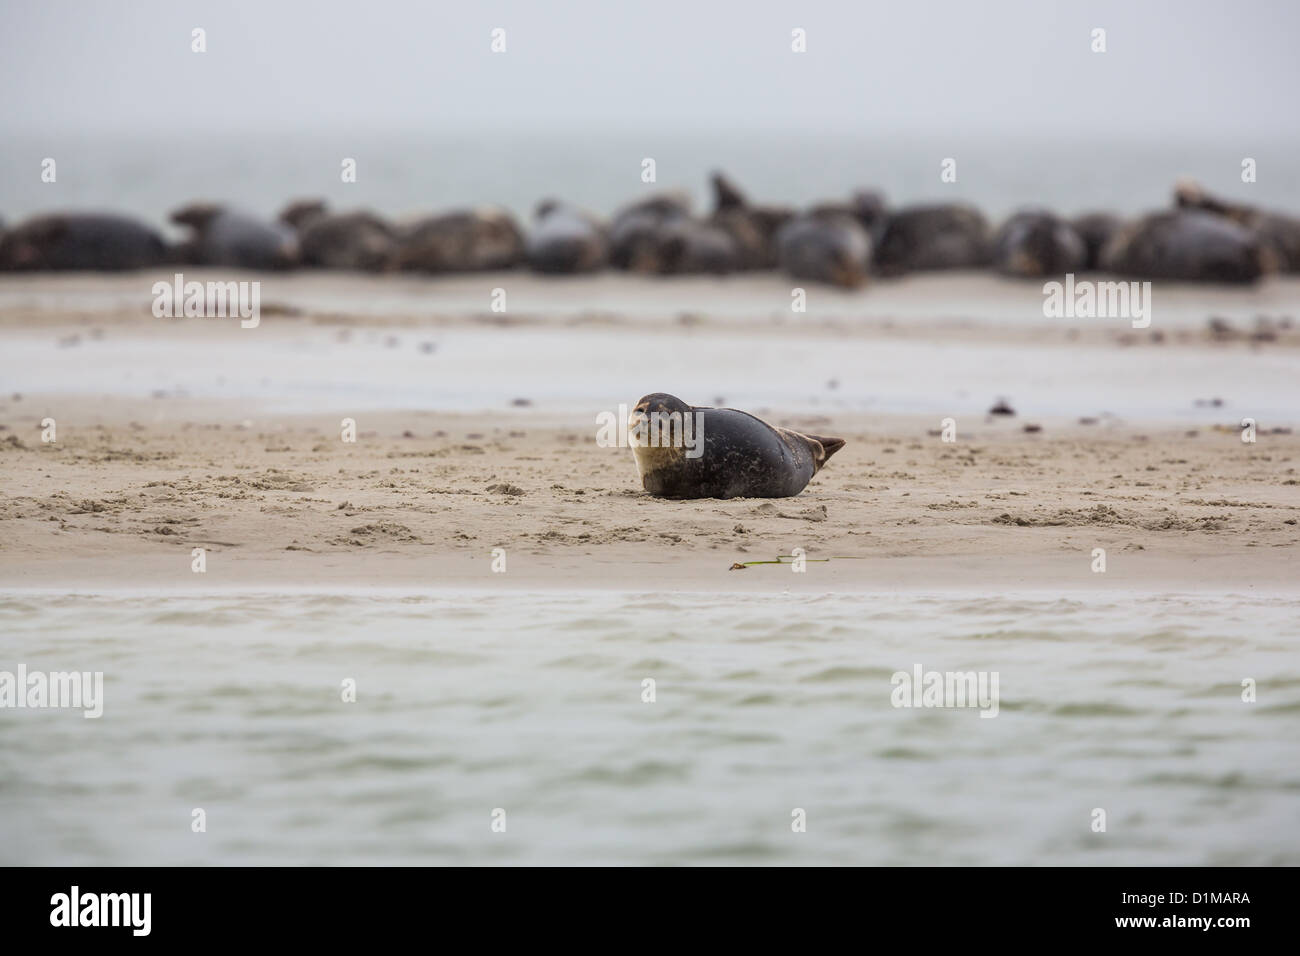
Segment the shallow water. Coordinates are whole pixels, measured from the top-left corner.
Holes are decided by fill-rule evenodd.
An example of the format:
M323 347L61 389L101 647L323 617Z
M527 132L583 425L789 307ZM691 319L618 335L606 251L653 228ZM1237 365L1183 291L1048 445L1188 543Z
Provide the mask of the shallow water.
M284 330L239 330L203 341L118 333L110 329L101 340L83 336L75 347L62 347L48 330L9 334L0 361L0 382L27 396L41 393L251 401L275 414L336 410L343 414L375 409L502 410L523 397L539 412L572 414L582 424L652 391L670 391L698 404L726 404L778 415L796 412L894 413L979 418L998 396L1009 396L1020 413L1037 417L1118 416L1152 422L1235 425L1244 414L1270 424L1294 423L1297 361L1286 351L1182 349L1120 349L1113 346L1013 345L955 340L827 339L798 333L737 336L735 331L702 331L673 336L616 328L572 329L540 328L359 331L344 341L329 327L299 326Z
M0 864L491 863L1300 864L1300 601L1288 594L953 594L729 595L584 592L360 591L348 594L320 590L207 594L0 592L0 670L102 670L106 701L98 721L71 710L0 710ZM984 720L976 709L894 708L890 675L919 665L928 670L998 672L998 716ZM1258 681L1258 703L1241 702L1242 679ZM1107 833L1091 832L1094 807L1107 810ZM793 809L807 811L807 833L791 832ZM341 701L341 681L357 681L357 702ZM207 814L207 833L191 833L191 811ZM493 809L506 810L506 833L491 832ZM656 701L641 701L646 678L656 681Z

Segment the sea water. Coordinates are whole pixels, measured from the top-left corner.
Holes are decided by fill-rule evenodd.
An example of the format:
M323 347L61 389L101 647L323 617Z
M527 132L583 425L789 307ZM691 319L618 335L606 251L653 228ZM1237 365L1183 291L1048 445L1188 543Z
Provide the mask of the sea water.
M103 716L89 721L78 710L0 710L0 863L15 864L853 864L1300 864L1300 601L1288 593L885 593L778 595L680 593L292 589L185 593L10 590L0 593L0 669L103 671ZM916 669L997 674L998 713L987 720L977 707L895 707L896 675Z

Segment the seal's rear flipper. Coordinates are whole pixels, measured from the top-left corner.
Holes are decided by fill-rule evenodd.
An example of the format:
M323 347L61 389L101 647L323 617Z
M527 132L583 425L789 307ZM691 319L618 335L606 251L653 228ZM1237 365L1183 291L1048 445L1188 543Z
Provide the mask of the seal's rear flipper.
M807 437L821 444L825 453L824 457L819 464L819 466L825 463L832 455L843 447L847 442L843 439L819 436L815 435L808 435Z
M187 226L200 231L206 227L222 210L222 206L216 203L196 202L172 212L169 218L174 223Z

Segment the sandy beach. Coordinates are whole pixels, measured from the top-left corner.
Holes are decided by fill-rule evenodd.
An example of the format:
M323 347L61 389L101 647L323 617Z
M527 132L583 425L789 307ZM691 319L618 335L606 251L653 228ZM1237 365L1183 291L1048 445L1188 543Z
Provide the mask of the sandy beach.
M122 401L85 409L54 446L41 446L33 418L12 401L5 404L3 538L0 580L5 586L199 586L312 583L631 587L848 590L934 586L983 588L1194 587L1292 587L1300 535L1300 437L1269 434L1250 447L1232 432L1070 428L1049 438L990 423L958 445L944 445L919 422L829 420L852 443L798 499L669 502L642 493L629 451L598 448L585 424L537 425L520 416L369 415L355 446L340 442L335 421L290 416L226 425L183 403L160 422L151 406ZM730 572L733 563L787 556L799 546L814 560L804 576L768 565ZM208 550L208 571L201 579L190 571L191 549ZM507 574L492 573L493 548L507 549ZM1094 547L1108 554L1106 575L1090 571ZM792 418L791 427L826 427L821 419Z
M233 320L157 320L147 312L147 277L10 278L0 285L0 335L7 343L0 417L5 496L0 515L0 582L9 587L149 586L182 588L334 581L373 585L431 582L484 587L665 587L693 589L1092 588L1293 587L1300 509L1300 437L1280 414L1297 395L1293 371L1300 335L1289 319L1296 283L1280 282L1242 294L1174 288L1155 328L1138 333L1121 325L1027 323L1038 288L980 277L934 277L835 298L833 314L800 321L743 319L707 303L764 297L771 282L700 282L689 293L707 306L683 318L666 300L683 293L671 281L596 279L597 294L624 307L574 308L583 279L555 283L516 274L402 283L384 300L372 294L385 280L331 276L266 277L271 302L259 328L244 331ZM669 381L709 380L718 357L734 346L754 350L743 370L751 393L768 373L779 396L800 382L786 409L764 403L753 409L779 425L847 437L845 448L797 499L670 502L643 494L628 449L598 447L594 414ZM958 440L942 442L940 420L884 393L870 371L826 364L827 356L873 356L893 348L916 349L902 376L980 374L979 349L996 358L996 380L977 379L962 399L936 393L934 408L953 410ZM386 382L389 393L419 405L403 382L450 381L451 407L384 408L385 395L295 390L318 368ZM503 283L536 308L502 316L464 308L471 294ZM798 547L812 560L805 575L770 564L732 570L732 564L790 555ZM983 414L1000 393L1015 396L1016 417ZM1241 416L1258 416L1256 442L1241 441ZM324 300L367 304L347 314L317 305ZM194 547L208 552L204 575L189 570ZM1179 377L1182 391L1173 406L1161 375ZM907 315L912 299L931 302L929 318ZM46 416L57 421L57 441L40 441ZM354 443L341 440L344 416L357 421ZM1094 548L1106 550L1106 573L1092 571ZM506 549L506 573L492 572L496 548ZM1070 403L1070 387L1089 394L1090 404ZM1195 382L1200 365L1215 368L1215 378ZM810 362L785 368L805 348ZM854 392L858 376L877 392Z

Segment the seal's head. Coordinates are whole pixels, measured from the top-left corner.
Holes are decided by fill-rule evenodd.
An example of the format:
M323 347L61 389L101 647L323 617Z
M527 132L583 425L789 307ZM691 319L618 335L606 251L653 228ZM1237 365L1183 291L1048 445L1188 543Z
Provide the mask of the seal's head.
M685 457L686 445L703 436L695 436L692 406L672 395L665 393L652 393L640 399L630 414L628 423L629 439L643 483L646 475L675 464Z
M744 208L749 205L744 193L720 171L715 171L711 177L715 200L715 211Z
M6 234L0 241L0 269L24 270L39 269L44 265L51 250L68 235L68 223L63 217L55 215L30 220L21 227Z
M675 412L684 415L694 410L691 406L675 396L667 393L652 393L641 398L632 411L632 420L636 420L638 416L647 418L652 414L657 412L664 416Z
M1205 191L1197 181L1188 177L1182 177L1175 182L1174 196L1176 207L1198 207L1207 197Z

